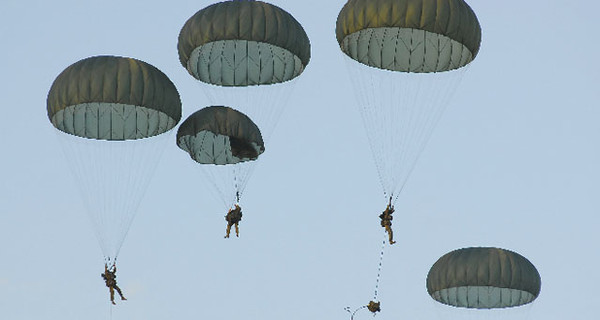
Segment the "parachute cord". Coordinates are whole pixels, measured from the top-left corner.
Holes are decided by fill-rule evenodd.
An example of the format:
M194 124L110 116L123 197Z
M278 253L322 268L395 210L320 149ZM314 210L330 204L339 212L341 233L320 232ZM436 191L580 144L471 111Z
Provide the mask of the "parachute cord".
M377 299L381 274L383 263L384 251L387 238L387 237L384 231L384 238L382 242L382 246L381 248L379 261L377 274L376 283L374 291L374 296L373 301L377 301Z
M397 193L396 196L393 197L393 201L392 198L391 196L390 198L390 204L392 204L396 202L403 188L402 186L399 193L398 191L398 195Z
M363 308L367 308L367 305L363 305L365 306L362 306L353 311L351 311L350 307L347 307L343 309L351 314L351 320L352 320L354 319L354 315L360 310L365 309Z
M112 260L110 256L105 256L105 265L110 269L116 266L116 262L117 258L116 255Z
M237 170L235 170L234 177L234 189L236 190L235 197L236 204L239 204L240 196L240 187L238 183L238 174Z

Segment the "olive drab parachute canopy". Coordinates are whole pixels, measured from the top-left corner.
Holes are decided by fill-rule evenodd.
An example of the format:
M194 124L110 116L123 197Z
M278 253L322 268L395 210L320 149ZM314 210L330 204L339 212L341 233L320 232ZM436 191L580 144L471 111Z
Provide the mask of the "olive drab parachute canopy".
M286 101L291 94L297 78L306 68L310 60L310 43L307 35L300 23L289 13L279 7L265 2L248 0L246 1L223 1L208 6L198 11L187 20L180 31L177 48L180 62L190 75L201 82L200 86L211 104L233 106L250 117L260 127L264 140L268 140L286 106Z
M94 56L74 63L57 76L49 91L47 99L47 114L56 131L70 168L77 181L108 267L114 266L120 249L167 140L168 133L181 119L181 102L177 89L165 74L150 64L132 58L113 56Z
M433 299L441 303L456 307L481 309L504 308L514 307L530 303L538 297L541 287L541 278L535 266L527 259L517 253L504 249L485 247L474 247L455 250L444 255L431 267L427 277L427 291Z
M218 192L226 207L230 208L233 204L238 202L252 171L254 161L264 152L265 148L261 132L255 123L246 115L232 108L223 106L210 106L197 111L188 117L181 125L178 130L176 142L179 148L187 152L193 160L201 164L202 171Z
M64 70L53 83L47 98L47 109L50 120L57 129L79 137L104 140L125 140L146 138L166 132L175 126L181 118L181 102L176 88L166 75L156 68L142 61L131 58L108 56L97 56L78 61Z
M310 59L310 44L304 29L294 17L279 7L260 1L224 1L209 6L197 12L186 22L179 34L178 49L180 62L195 79L211 84L222 86L246 86L279 83L293 79L303 72Z
M337 17L336 36L343 52L353 59L368 66L395 71L423 73L447 71L463 67L473 60L479 51L481 36L481 30L478 20L471 8L462 0L349 0Z
M257 159L264 151L264 145L259 128L244 114L229 107L217 106L211 106L200 110L188 117L181 125L177 133L177 144L180 148L189 153L192 159L201 164L213 164L217 165L234 164Z
M336 38L346 58L346 64L360 104L360 109L375 159L386 200L396 200L426 143L460 80L467 64L471 62L479 52L481 37L480 25L472 9L462 0L349 0L340 11L336 24Z

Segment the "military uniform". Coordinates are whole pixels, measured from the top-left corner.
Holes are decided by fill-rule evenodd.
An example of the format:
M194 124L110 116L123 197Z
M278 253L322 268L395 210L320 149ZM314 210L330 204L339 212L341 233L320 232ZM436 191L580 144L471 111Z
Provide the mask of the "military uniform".
M393 218L392 214L393 214L394 210L393 206L389 203L388 205L381 215L379 216L381 220L381 226L385 228L386 232L388 233L390 245L396 243L393 239L393 232L391 227Z
M226 235L225 238L229 238L231 229L231 226L235 225L235 228L236 236L239 237L239 222L241 221L242 217L242 212L240 206L236 204L234 209L232 210L230 209L228 213L225 217L226 221L228 222L226 231Z
M108 268L106 264L105 267L105 272L101 274L102 277L105 281L106 286L109 288L110 294L110 299L113 305L115 304L114 299L114 291L116 290L120 296L121 300L127 300L123 295L120 289L117 284L116 279L116 266L113 267L112 270L108 270Z

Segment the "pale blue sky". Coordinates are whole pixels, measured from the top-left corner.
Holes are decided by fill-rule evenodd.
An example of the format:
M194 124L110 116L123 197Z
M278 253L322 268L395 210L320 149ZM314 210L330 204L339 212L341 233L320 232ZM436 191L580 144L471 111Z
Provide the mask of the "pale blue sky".
M46 96L54 78L66 67L79 59L100 54L124 55L144 60L165 72L176 85L182 97L184 118L208 103L198 84L179 63L176 48L178 33L185 20L211 1L28 1L4 0L0 6L3 115L0 137L0 309L1 319L110 319L161 319L349 319L343 308L365 305L372 297L382 233L377 216L384 207L377 175L342 57L334 36L335 20L344 0L270 1L291 13L304 27L312 43L312 57L245 191L241 239L224 240L223 205L209 193L196 166L172 143L167 146L119 256L119 283L129 299L110 310L107 291L101 279L102 255L52 127L46 115ZM383 310L376 319L436 319L437 308L425 291L425 278L430 266L447 251L466 246L497 246L520 252L537 267L542 277L542 292L529 311L529 319L594 319L597 315L600 253L597 248L600 204L599 97L598 3L590 1L494 1L469 0L483 28L482 47L427 145L397 204L394 225L397 244L387 250L379 297ZM371 318L363 312L356 319Z

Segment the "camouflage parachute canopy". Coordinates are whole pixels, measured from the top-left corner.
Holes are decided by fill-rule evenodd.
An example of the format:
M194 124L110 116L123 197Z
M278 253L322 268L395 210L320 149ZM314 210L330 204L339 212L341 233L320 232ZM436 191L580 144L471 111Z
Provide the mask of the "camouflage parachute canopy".
M233 164L257 159L265 150L260 130L252 120L244 114L232 108L223 106L210 106L197 111L188 117L180 126L177 135L177 145L183 150L189 153L192 159L201 164L213 164L218 165Z
M343 52L351 58L363 64L377 68L396 71L422 73L447 71L460 68L471 62L478 53L481 40L481 28L476 16L468 4L461 0L348 0L338 16L336 26L336 37Z
M537 298L541 289L541 278L535 266L528 260L517 253L504 249L485 247L473 247L455 250L444 255L431 267L427 277L427 291L433 299L441 303L457 307L484 309L513 307L523 305L531 302Z
M181 119L181 102L177 89L165 74L150 64L131 58L112 56L95 56L78 61L65 69L53 82L47 98L47 110L49 119L58 130L80 137L103 140L126 140L146 138L163 133L173 128Z
M298 21L290 14L277 6L260 1L224 1L209 6L199 11L186 21L180 32L178 40L178 50L180 62L192 76L203 82L221 86L247 86L280 83L293 79L302 73L310 59L310 43L306 33Z

